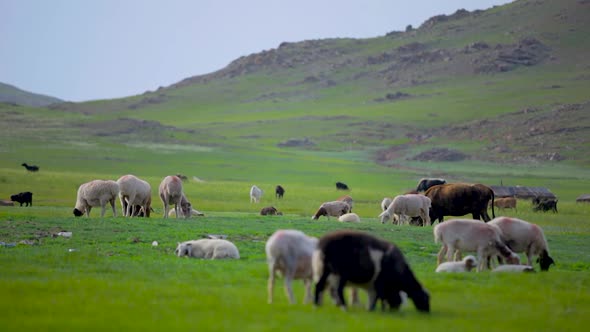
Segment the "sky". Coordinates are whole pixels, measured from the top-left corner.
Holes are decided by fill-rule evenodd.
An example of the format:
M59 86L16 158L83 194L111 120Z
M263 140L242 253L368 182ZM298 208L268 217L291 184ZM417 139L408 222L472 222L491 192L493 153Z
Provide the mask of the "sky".
M243 0L0 0L0 82L10 84L27 91L48 95L69 101L83 101L131 96L172 84L188 77L210 73L220 69L239 57L275 48L282 42L295 42L313 39L338 38L366 38L382 36L391 31L403 31L408 24L417 27L430 17L441 14L451 14L461 8L469 10L484 9L512 2L504 0Z

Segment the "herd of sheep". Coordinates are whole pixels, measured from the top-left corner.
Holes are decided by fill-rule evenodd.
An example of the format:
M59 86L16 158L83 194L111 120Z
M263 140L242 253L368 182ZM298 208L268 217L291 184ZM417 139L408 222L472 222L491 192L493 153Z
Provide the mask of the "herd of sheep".
M382 199L380 219L382 223L390 221L397 224L432 225L437 218L440 222L433 227L434 242L442 244L437 256L436 272L468 272L474 269L481 271L499 263L492 271L533 272L533 260L536 256L542 272L547 271L554 262L550 256L547 242L542 229L536 225L520 219L508 217L495 217L493 209L494 196L486 186L478 184L447 184L443 179L431 179L427 184L423 178L415 192ZM380 300L382 308L398 309L405 298L410 298L419 311L428 312L430 308L430 295L416 278L400 249L394 244L364 232L348 230L335 231L318 238L307 235L298 230L283 229L277 231L268 238L265 248L268 267L268 302L272 304L276 275L282 275L287 296L291 303L295 302L292 287L293 280L303 280L305 287L305 302L313 301L315 305L321 305L323 292L327 289L336 305L347 308L343 291L346 286L352 288L354 300L358 289L364 289L368 296L368 308L372 311ZM102 218L109 203L116 217L115 201L119 199L124 216L150 216L152 208L150 183L131 175L125 175L116 180L95 180L79 185L74 212L75 216L89 215L92 207L100 207ZM207 259L240 259L239 249L231 242L224 239L201 239L178 243L175 254L180 257L184 256ZM159 195L164 207L163 216L189 217L203 214L193 209L183 190L181 177L172 175L164 177L159 186ZM322 203L311 219L317 220L320 216L337 217L340 222L360 222L360 217L352 212L353 200L348 194L336 200ZM263 193L256 185L250 189L251 203L258 203ZM441 222L444 216L459 216L472 213L474 219L451 219ZM272 206L261 209L261 214L282 214ZM528 265L520 265L519 253L525 253ZM282 198L285 192L281 186L276 187L277 198ZM492 206L492 219L487 214L488 205ZM463 258L465 252L477 253ZM316 289L312 295L312 283Z

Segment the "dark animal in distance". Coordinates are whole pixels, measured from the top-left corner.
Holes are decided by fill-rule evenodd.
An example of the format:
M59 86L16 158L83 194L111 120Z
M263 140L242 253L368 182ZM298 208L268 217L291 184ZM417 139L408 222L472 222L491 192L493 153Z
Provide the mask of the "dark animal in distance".
M282 212L278 211L275 207L271 206L267 207L261 208L260 215L282 215Z
M490 200L492 205L492 215L495 219L494 206L494 193L492 189L482 184L452 183L433 186L426 191L424 195L430 198L432 203L430 211L431 225L438 219L439 222L443 222L444 216L463 216L467 214L472 214L473 219L482 219L486 222L491 220L487 210Z
M27 171L34 172L35 172L39 171L39 167L34 165L28 165L27 163L23 163L20 165L25 167Z
M436 185L445 184L446 184L446 180L445 179L437 178L422 178L419 182L416 189L417 192L423 192L427 190L431 187Z
M557 213L557 204L558 200L555 198L542 198L536 197L532 199L533 209L533 211L539 211L544 212L551 211L555 213Z
M20 207L24 204L27 204L24 206L32 206L32 197L33 193L31 192L20 192L20 193L13 195L12 194L10 198L11 200L12 201L20 203Z
M344 287L349 283L356 287L360 287L366 289L369 295L369 310L374 310L377 300L381 300L385 304L389 305L391 310L397 310L403 302L399 292L405 292L419 311L430 312L429 295L418 281L406 261L400 249L393 244L364 232L348 230L342 230L330 233L320 238L312 259L314 278L316 280L314 301L315 305L320 305L322 293L327 285L336 287L337 304L346 309L346 304L343 295Z
M350 190L348 186L345 184L341 182L336 182L336 189L339 190Z
M280 199L284 197L283 196L285 192L284 188L280 185L277 185L275 189L276 197L276 198Z

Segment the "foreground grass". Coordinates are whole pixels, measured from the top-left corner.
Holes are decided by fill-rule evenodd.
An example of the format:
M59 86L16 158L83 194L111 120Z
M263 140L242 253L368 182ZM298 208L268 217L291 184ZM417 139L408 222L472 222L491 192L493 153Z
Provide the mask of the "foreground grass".
M197 328L210 331L238 330L242 331L281 330L289 331L334 329L345 330L400 328L415 330L439 328L471 332L476 325L486 330L519 331L582 330L590 305L590 224L581 215L584 211L573 206L563 208L559 215L519 212L520 217L535 221L544 227L557 265L548 273L509 275L497 275L485 272L460 275L438 275L433 272L438 248L432 241L432 229L383 225L373 218L365 218L365 223L346 225L329 220L314 222L301 216L264 217L249 213L214 213L199 219L183 220L104 218L75 218L15 215L12 209L0 208L0 241L13 242L32 240L36 245L18 245L13 248L0 248L0 285L4 300L0 302L0 324L3 330L139 329L150 330ZM289 305L279 282L273 306L266 303L266 284L267 272L264 253L264 242L276 229L295 228L317 236L344 227L366 231L393 241L401 247L418 278L432 294L432 314L418 314L411 303L397 313L367 312L362 308L353 308L343 313L328 302L320 309L306 304ZM239 247L242 258L237 261L211 261L177 258L172 254L177 242L201 237L206 234L224 234ZM50 235L62 230L73 231L73 238L54 237ZM298 281L295 285L296 298L301 301L304 289ZM152 241L158 241L160 246L152 247Z

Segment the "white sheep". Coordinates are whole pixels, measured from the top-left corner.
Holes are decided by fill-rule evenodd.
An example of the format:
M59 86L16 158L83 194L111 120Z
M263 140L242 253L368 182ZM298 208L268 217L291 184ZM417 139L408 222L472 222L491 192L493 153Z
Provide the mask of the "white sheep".
M123 215L132 217L137 215L139 211L136 211L136 206L139 206L145 217L149 217L151 210L151 187L149 183L133 175L128 174L121 177L116 181L119 186L119 196L123 213Z
M343 222L360 222L360 217L355 213L346 213L348 214L341 215L338 219L338 221Z
M396 196L386 210L379 215L382 224L389 220L393 220L394 223L401 221L400 219L404 217L420 217L423 222L423 226L430 223L429 211L431 204L430 198L420 194L407 194Z
M547 271L552 263L554 265L554 261L549 255L547 242L543 230L539 226L517 218L501 217L497 217L487 223L496 226L501 230L503 240L514 252L519 253L523 252L527 255L528 265L533 266L533 256L538 255L538 262L540 263L541 271Z
M104 217L107 202L112 206L113 216L117 216L115 203L119 190L119 186L115 181L109 180L94 180L83 184L78 187L76 204L73 213L76 216L81 216L85 213L88 218L92 207L99 206L101 207L101 217Z
M260 200L263 194L263 190L262 190L258 187L255 185L253 185L250 190L250 202L258 203Z
M191 211L191 216L204 216L204 213L201 212L192 208ZM168 213L168 216L171 217L176 217L176 212L174 208L171 208ZM179 217L185 217L181 209L179 212Z
M462 261L456 262L443 262L436 268L436 272L469 272L477 266L477 260L473 255L469 255L464 257Z
M170 204L174 204L174 208L176 212L177 218L180 215L179 210L180 209L185 218L189 218L191 214L190 212L192 208L190 203L183 193L183 186L182 181L179 177L175 176L166 176L162 181L159 186L159 195L164 205L164 212L163 214L164 218L168 218L168 212Z
M441 243L443 244L437 256L437 265L441 264L446 253L447 261L452 261L452 257L456 250L460 256L461 251L477 251L478 272L483 270L489 258L499 255L507 259L508 264L520 264L520 260L517 254L511 251L501 239L501 230L497 227L477 220L469 219L452 219L436 225L433 229L435 243Z
M492 272L513 272L517 273L528 272L535 272L533 266L527 265L499 265L492 270Z
M317 220L321 216L331 217L329 216L339 217L342 215L350 212L350 205L343 201L333 201L329 202L326 202L322 204L312 218L312 220Z
M277 231L270 236L266 243L265 249L269 271L268 286L268 303L273 303L274 284L276 273L280 272L284 278L285 293L287 294L290 303L295 303L295 300L292 289L292 280L297 279L303 279L305 286L305 303L311 301L311 286L313 274L312 265L311 261L313 253L316 248L318 239L307 235L300 231L287 229Z
M222 239L202 239L198 240L192 240L179 243L174 253L179 257L187 256L187 257L207 259L223 259L227 258L234 259L239 259L240 257L238 249L232 242Z
M386 197L382 200L381 205L381 210L383 211L387 210L387 209L391 203L392 202L392 198Z

